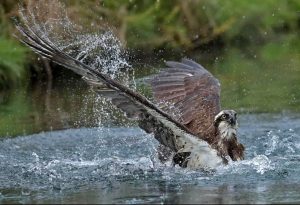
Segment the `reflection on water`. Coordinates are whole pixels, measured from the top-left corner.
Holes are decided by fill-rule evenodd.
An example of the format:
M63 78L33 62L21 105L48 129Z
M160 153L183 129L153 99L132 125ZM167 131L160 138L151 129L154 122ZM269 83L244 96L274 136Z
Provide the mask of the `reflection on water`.
M83 100L85 95L88 99L90 93L81 81L70 80L63 81L67 84L63 86L64 89L59 85L50 89L45 86L38 84L29 89L25 88L19 88L2 94L0 109L0 128L1 136L5 136L24 135L45 130L48 130L66 128L76 126L74 118L80 120L78 111L84 108L86 112L88 112L88 108ZM76 84L76 89L69 90L72 88L72 83ZM92 103L92 101L86 101L86 103ZM86 115L86 120L89 120Z
M217 57L213 55L199 54L191 54L190 57L201 63L209 70L220 80L222 87L221 97L222 107L236 110L240 113L279 112L300 112L300 50L299 39L295 36L289 36L264 45L242 49L225 49L225 52ZM90 91L86 84L76 76L74 77L65 77L72 75L68 72L65 74L61 74L53 83L52 89L48 85L42 86L38 83L31 87L26 89L18 88L9 92L5 92L1 94L0 109L0 136L9 136L24 135L46 130L52 130L75 127L92 127L100 125L123 125L128 123L123 114L102 99L99 99L94 93ZM142 79L147 76L158 72L160 67L164 67L162 59L152 64L136 65L132 65L135 75L135 81L137 84L137 89L146 96L151 97L148 86L144 84ZM169 57L165 60L181 60Z
M69 129L62 131L55 131L13 138L4 139L0 141L0 203L148 203L152 202L157 203L268 203L299 202L300 148L300 116L296 115L260 114L262 115L240 115L240 124L239 137L246 148L246 160L239 162L232 162L227 166L222 166L213 173L203 173L161 164L157 158L156 153L157 141L150 135L146 134L136 127L128 128L123 127L115 128L93 128Z
M298 35L291 35L274 40L260 46L254 46L247 48L243 51L236 49L228 49L223 57L216 62L213 66L216 75L221 79L222 86L222 96L223 104L227 107L232 107L238 110L240 109L257 112L280 112L288 110L299 112L300 104L300 41Z

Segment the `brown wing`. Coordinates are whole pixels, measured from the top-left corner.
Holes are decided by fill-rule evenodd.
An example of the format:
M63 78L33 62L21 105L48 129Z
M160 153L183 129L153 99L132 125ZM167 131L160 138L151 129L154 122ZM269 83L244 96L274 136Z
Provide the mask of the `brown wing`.
M182 59L182 62L174 62L170 61L166 62L167 68L161 71L160 73L150 80L155 100L161 104L165 104L168 106L162 107L167 112L180 112L176 117L180 122L186 126L196 135L209 140L215 136L213 125L214 117L220 110L220 83L214 76L199 64L189 59Z
M157 107L143 96L138 93L133 91L106 75L97 71L85 64L70 56L59 49L53 43L46 39L36 31L31 28L22 25L16 22L16 27L22 35L20 38L21 41L30 47L36 52L45 57L71 70L80 75L94 87L96 92L103 96L111 99L112 103L126 113L128 117L137 119L140 127L149 133L153 133L155 138L162 144L168 147L175 152L190 152L197 148L197 151L211 156L211 148L208 143L192 135L192 134L187 128L172 117Z

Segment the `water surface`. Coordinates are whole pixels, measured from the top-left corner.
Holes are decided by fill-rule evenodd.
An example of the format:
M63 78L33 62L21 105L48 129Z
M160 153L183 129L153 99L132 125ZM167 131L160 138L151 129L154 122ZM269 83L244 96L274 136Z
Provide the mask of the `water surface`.
M151 203L287 203L300 202L300 178L300 120L299 115L271 114L240 115L240 125L239 136L241 141L246 147L246 160L239 162L232 162L227 166L219 167L215 173L203 173L162 164L157 160L156 151L157 141L136 127L92 128L71 129L60 131L44 132L33 135L2 139L0 143L0 203Z
M157 160L156 149L158 142L138 128L134 122L129 121L109 103L95 95L81 79L63 70L52 82L37 83L26 88L18 88L1 94L0 113L0 203L205 203L300 203L299 191L300 187L299 177L300 171L300 112L299 93L299 59L295 50L290 50L278 61L266 63L266 59L246 57L242 52L234 50L220 58L206 61L201 57L200 62L219 78L222 85L222 108L232 108L238 111L240 120L239 138L246 147L246 161L231 163L227 166L218 168L215 173L203 173L162 164ZM143 82L143 78L158 71L164 65L160 64L156 66L134 66L138 91L151 98L151 94ZM284 69L284 75L277 70Z

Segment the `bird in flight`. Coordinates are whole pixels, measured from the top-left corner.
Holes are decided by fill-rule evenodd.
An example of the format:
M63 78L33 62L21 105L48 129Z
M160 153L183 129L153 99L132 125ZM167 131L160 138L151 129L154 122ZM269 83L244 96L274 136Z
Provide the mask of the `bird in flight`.
M171 159L173 164L177 164L182 167L187 167L193 169L198 169L211 170L223 164L227 164L229 159L235 161L244 159L244 146L238 142L237 135L237 113L232 110L220 110L220 83L212 74L199 64L189 59L184 59L180 62L169 61L165 64L168 67L149 80L154 95L154 99L165 106L158 106L139 93L125 86L117 81L74 58L58 48L59 47L35 30L16 21L15 24L20 34L18 38L34 51L44 57L49 59L58 64L77 73L87 82L92 86L94 91L100 95L111 100L111 103L124 112L128 118L137 120L139 127L147 133L152 133L155 139L159 141L158 156L163 161ZM176 116L171 113L175 110L180 112Z

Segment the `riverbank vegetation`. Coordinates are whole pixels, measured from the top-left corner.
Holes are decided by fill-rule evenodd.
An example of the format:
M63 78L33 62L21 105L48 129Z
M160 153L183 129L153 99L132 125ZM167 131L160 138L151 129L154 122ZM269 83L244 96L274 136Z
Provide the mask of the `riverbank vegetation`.
M26 66L29 62L26 58L26 48L18 43L15 39L12 38L11 33L14 29L8 20L7 13L5 9L2 4L2 8L0 5L0 64L0 89L5 89L10 87L14 85L20 85L23 80L23 84L26 76Z
M79 20L84 25L95 27L108 26L113 29L126 48L140 56L158 53L162 54L167 53L191 53L200 50L207 52L213 49L222 50L229 47L251 48L251 45L266 44L271 41L275 41L283 35L299 35L300 19L299 13L300 9L300 2L296 0L283 1L277 0L267 0L263 1L257 0L249 1L231 0L227 1L217 0L194 0L180 1L146 0L142 1L134 0L113 1L107 0L73 0L71 1L61 1L66 4L66 9L71 19ZM35 63L35 59L27 56L32 54L11 35L15 30L10 18L18 14L18 1L12 0L2 0L0 4L0 24L1 28L0 35L0 88L6 88L23 81L26 76L30 74L28 66ZM23 1L25 6L32 6L28 0ZM53 7L53 1L44 1L48 4ZM45 15L55 8L49 8ZM271 55L276 51L270 49Z

